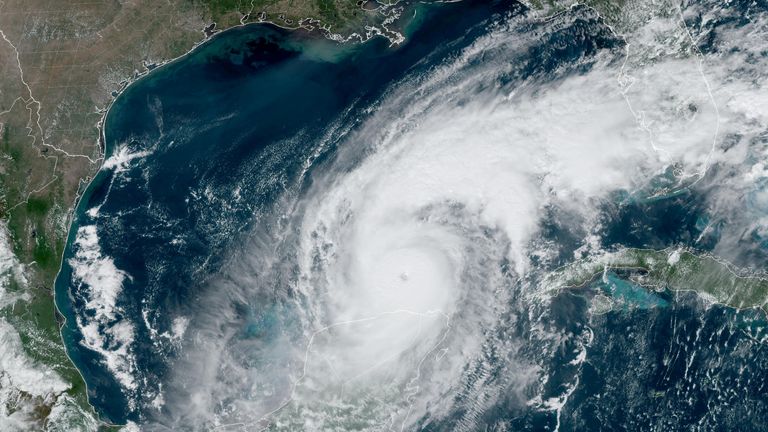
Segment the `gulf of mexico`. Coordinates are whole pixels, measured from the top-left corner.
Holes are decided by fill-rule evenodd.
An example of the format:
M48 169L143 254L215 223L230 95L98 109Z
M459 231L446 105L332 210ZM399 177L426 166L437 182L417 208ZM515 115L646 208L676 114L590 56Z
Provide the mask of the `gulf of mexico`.
M394 83L408 75L422 72L474 41L494 15L520 9L516 3L465 2L434 7L419 6L419 28L409 30L409 41L393 48L385 38L376 38L364 44L338 44L301 31L288 31L262 24L224 31L183 58L155 70L126 89L112 105L105 122L106 163L84 192L76 210L56 287L56 304L67 321L62 332L69 354L88 384L91 403L111 422L141 421L162 407L161 383L174 356L180 354L180 331L202 306L196 301L208 278L217 273L228 254L236 253L238 242L286 190L306 187L298 180L308 156L319 148L326 149L319 157L332 157L336 142L367 115L360 109L371 105ZM311 183L311 174L301 181Z

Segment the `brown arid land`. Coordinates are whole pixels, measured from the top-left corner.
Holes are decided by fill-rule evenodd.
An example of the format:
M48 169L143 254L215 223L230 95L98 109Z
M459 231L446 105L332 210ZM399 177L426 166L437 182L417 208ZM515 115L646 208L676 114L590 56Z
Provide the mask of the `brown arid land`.
M337 39L371 37L355 29L378 28L392 15L388 5L347 0L151 0L1 0L0 5L0 225L2 286L0 290L0 323L14 330L0 365L0 429L22 425L37 430L90 430L99 425L87 401L85 383L66 355L59 333L60 324L53 301L53 284L59 268L71 218L78 196L103 162L102 121L112 101L129 84L156 66L182 56L216 31L248 23L269 22L288 28L302 27L315 29L320 35ZM32 372L54 372L45 383L33 389L5 366L9 361L27 365ZM7 348L18 345L18 353Z
M0 343L0 430L94 430L103 428L88 403L85 382L67 357L60 335L60 320L53 302L53 286L61 261L73 210L79 196L103 162L102 123L111 103L125 87L157 66L184 55L215 32L250 23L267 22L287 28L305 27L334 40L363 40L381 33L395 43L402 41L401 35L387 29L400 7L397 3L351 0L0 0ZM608 16L618 16L624 5L624 0L593 0L586 2ZM549 12L560 10L573 2L531 0L529 6ZM23 365L25 375L15 372L9 365ZM30 386L29 375L41 378Z

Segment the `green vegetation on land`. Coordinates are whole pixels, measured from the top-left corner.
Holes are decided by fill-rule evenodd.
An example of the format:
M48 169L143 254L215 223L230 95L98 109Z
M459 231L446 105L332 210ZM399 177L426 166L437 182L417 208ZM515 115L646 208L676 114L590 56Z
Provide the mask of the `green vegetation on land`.
M24 267L25 284L10 277L4 290L24 294L26 298L0 310L0 315L18 331L25 351L32 360L52 369L72 387L67 392L76 405L70 430L74 430L83 417L95 415L87 402L84 382L67 357L61 339L53 299L53 288L77 197L103 161L98 124L115 95L140 72L148 72L141 64L157 64L179 57L204 39L203 29L215 21L217 31L239 24L266 21L286 27L320 27L328 34L348 36L352 33L364 33L367 26L376 26L387 35L381 24L391 17L386 2L347 0L186 0L121 2L115 1L68 3L64 14L58 0L5 0L0 3L0 71L0 203L0 222L7 227L12 253ZM40 431L50 427L45 420L57 398L29 402L39 415L39 422L33 428ZM613 0L590 0L594 3L613 4Z
M210 11L212 20L220 28L225 28L242 23L261 22L271 22L284 27L293 28L301 26L326 29L330 33L346 36L352 33L364 33L366 25L381 27L382 21L388 16L387 12L391 4L385 1L381 2L353 0L186 0L197 4L201 4ZM385 33L385 29L379 28Z
M712 301L739 309L758 308L768 311L768 278L758 275L749 274L725 262L710 255L696 253L685 249L673 250L622 249L617 251L578 261L559 269L548 276L544 282L544 286L551 289L572 288L585 286L608 270L622 270L628 272L632 281L637 284L652 289L668 289L672 291L693 291Z

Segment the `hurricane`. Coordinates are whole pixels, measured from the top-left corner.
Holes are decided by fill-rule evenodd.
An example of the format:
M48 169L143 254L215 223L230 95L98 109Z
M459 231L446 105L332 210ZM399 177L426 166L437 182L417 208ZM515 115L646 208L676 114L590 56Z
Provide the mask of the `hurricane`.
M470 2L433 14L447 23L468 19L470 29L450 31L434 46L418 48L416 34L401 47L375 48L389 53L415 51L372 91L352 89L329 108L313 100L341 90L317 86L288 93L297 106L279 115L309 118L296 134L262 132L258 114L275 106L263 89L242 102L253 107L234 111L242 123L231 142L275 141L255 153L222 151L215 131L203 139L227 161L218 166L213 156L159 156L171 151L182 152L190 131L225 126L231 117L221 114L205 126L184 122L162 98L139 97L155 134L129 132L102 170L109 180L87 205L77 236L85 239L70 260L74 284L85 299L79 321L85 348L108 360L97 364L118 379L117 390L132 402L136 420L150 430L490 430L569 429L590 424L573 405L585 400L586 366L597 364L608 323L578 288L564 290L551 284L552 274L566 264L624 246L699 247L748 267L750 260L736 252L734 234L756 224L734 209L735 191L751 190L766 171L758 165L768 128L765 69L766 11L756 6L747 23L725 19L742 13L737 4L638 2L633 22L613 28L592 8L574 5L546 18L515 2L483 5ZM173 248L144 252L139 272L130 259L106 258L135 253L131 246L97 246L118 229L101 221L121 192L140 199L141 218L120 227L172 240ZM663 206L683 196L711 215L685 228L645 227L625 211L633 205ZM665 299L616 313L630 337L649 320L664 320L675 300L705 317L713 304L667 292ZM249 64L262 81L291 75L291 65L278 54ZM287 54L321 64L342 64L361 54L344 50L330 57L326 47ZM160 194L159 162L176 162L205 183L165 173L178 186ZM737 357L745 362L757 361L761 335ZM755 46L737 49L726 45L734 34L748 34ZM150 288L169 280L185 287L171 297ZM351 82L370 80L365 73L321 69ZM206 222L191 235L174 220L193 217ZM681 401L693 394L687 367L677 397ZM89 338L88 328L108 327L102 339ZM115 287L105 295L90 288L100 283ZM727 402L711 400L710 410L727 410ZM162 373L150 372L145 363L165 365ZM755 402L753 411L766 413L766 404ZM115 208L114 213L135 214L133 208ZM730 221L713 232L717 217ZM752 178L732 174L749 167ZM187 257L181 267L171 257ZM611 282L606 266L601 281Z

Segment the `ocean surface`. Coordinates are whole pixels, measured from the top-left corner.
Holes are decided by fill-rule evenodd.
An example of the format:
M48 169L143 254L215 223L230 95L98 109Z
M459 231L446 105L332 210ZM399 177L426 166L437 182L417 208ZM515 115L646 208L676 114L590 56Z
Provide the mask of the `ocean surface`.
M336 43L305 32L254 24L222 32L180 59L150 72L119 95L105 119L105 164L85 191L76 210L56 288L56 304L66 319L62 333L69 354L88 384L90 401L105 420L119 424L134 421L151 430L211 428L216 425L249 430L268 425L277 430L349 429L464 430L641 430L696 427L766 429L768 372L765 315L707 303L695 294L647 289L613 273L583 288L542 295L534 288L541 275L569 262L589 243L593 248L686 246L702 252L718 251L729 231L710 204L721 169L708 171L701 183L642 200L639 190L664 176L663 164L646 143L622 97L632 98L630 89L608 97L624 61L625 42L590 8L576 7L545 20L511 0L408 5L398 23L408 38L399 47L380 36L363 43ZM596 315L589 307L597 294L613 299L612 310ZM757 245L741 265L761 260L765 252ZM680 154L709 151L710 137ZM724 20L716 26L749 26Z
M269 25L252 25L220 33L185 57L155 71L130 86L112 105L105 123L106 160L118 166L101 170L85 191L79 203L57 285L57 305L68 321L63 333L69 354L88 382L90 400L107 420L119 423L138 418L113 370L103 365L103 355L86 348L76 317L91 294L82 295L80 290L116 289L109 284L96 287L72 285L72 262L78 229L84 226L96 226L101 256L130 277L122 278L119 299L109 302L104 327L125 318L133 321L134 364L124 368L150 382L164 375L169 349L155 347L151 333L172 329L172 314L204 306L195 304L197 292L218 269L233 242L238 242L294 181L321 138L337 140L334 136L327 137L328 125L341 121L353 124L361 119L343 117L356 107L367 107L410 69L424 70L467 45L483 31L488 19L522 9L519 4L507 2L467 2L459 4L418 8L420 23L404 46L391 48L389 40L379 37L362 44L339 44L302 31L288 31ZM120 344L119 337L94 343L109 350ZM126 361L116 355L115 362Z

